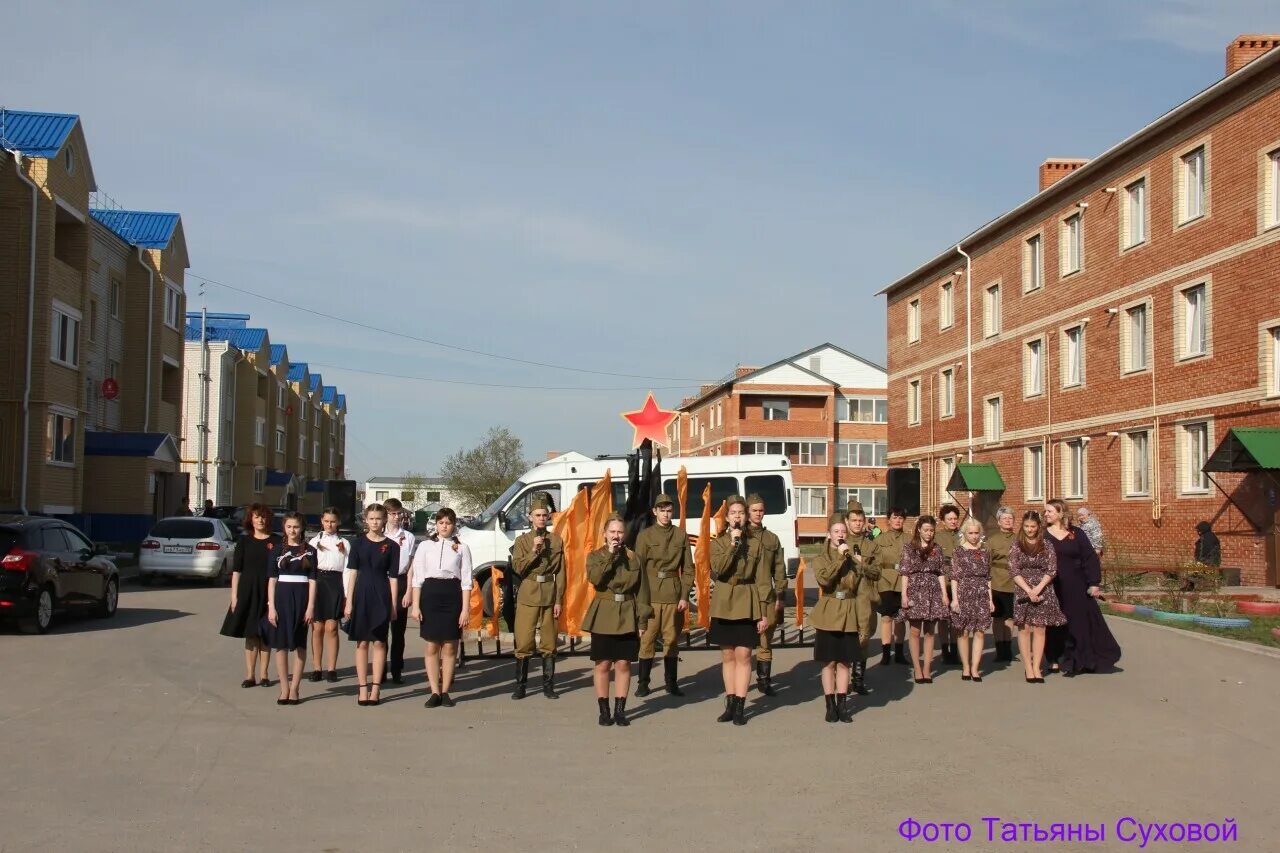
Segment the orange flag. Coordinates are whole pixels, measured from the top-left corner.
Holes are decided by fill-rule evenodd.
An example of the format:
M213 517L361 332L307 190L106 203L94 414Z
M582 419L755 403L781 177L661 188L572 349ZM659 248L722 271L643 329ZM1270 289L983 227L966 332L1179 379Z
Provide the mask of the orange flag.
M469 617L468 630L479 630L483 628L483 596L481 585L477 583L472 585L469 601Z
M798 628L804 625L805 614L804 605L805 601L804 594L804 576L806 564L802 557L799 562L795 581L796 619L795 623Z
M694 557L696 574L695 578L698 606L697 611L698 625L704 628L710 628L710 592L712 521L712 515L710 507L711 497L711 484L707 483L702 493L703 509ZM725 510L722 506L721 511L716 514L722 524Z
M585 566L587 553L587 527L589 519L589 492L585 489L579 489L567 509L558 515L555 529L564 542L565 597L558 625L560 631L574 637L581 636L581 622L586 610L585 600L590 588L586 576Z
M590 517L586 540L588 553L603 543L603 532L606 520L610 514L614 511L613 504L611 480L611 471L607 470L604 476L591 490L590 497ZM592 590L592 599L595 591Z
M676 480L677 486L677 503L681 528L686 538L686 547L688 547L687 505L688 485L687 468L682 465L678 471ZM688 630L692 623L687 610L683 617L677 613L677 632Z
M495 567L491 571L492 616L488 632L490 637L497 637L499 633L499 621L501 613L501 581L504 575L501 570Z

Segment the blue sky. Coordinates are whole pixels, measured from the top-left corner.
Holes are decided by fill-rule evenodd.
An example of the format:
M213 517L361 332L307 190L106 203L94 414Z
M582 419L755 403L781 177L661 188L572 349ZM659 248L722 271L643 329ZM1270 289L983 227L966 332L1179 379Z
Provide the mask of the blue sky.
M194 274L361 322L486 352L674 382L550 370L453 351L316 318L220 286L206 288L209 309L245 312L347 394L350 409L348 457L352 477L435 471L440 459L500 423L522 436L531 460L550 450L620 452L631 436L617 412L638 407L650 387L666 405L739 363L761 365L827 340L884 363L883 305L875 291L1035 192L1037 165L1048 156L1093 156L1222 76L1224 46L1237 33L1280 30L1274 4L1261 2L1081 2L671 3L649 2L333 3L29 3L7 13L0 63L0 102L11 108L80 113L100 188L126 207L182 212ZM522 387L509 389L392 379L349 369ZM198 282L188 279L189 305L199 307ZM626 390L529 390L541 386Z

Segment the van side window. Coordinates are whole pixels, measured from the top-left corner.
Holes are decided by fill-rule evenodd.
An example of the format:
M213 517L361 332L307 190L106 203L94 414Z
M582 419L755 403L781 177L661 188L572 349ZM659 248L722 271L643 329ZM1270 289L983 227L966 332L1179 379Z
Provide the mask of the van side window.
M611 481L612 500L614 511L621 513L626 504L627 496L627 483L624 481ZM594 488L595 483L585 482L579 484L578 491L588 491Z
M767 475L749 476L745 478L745 495L758 494L763 498L765 503L765 510L767 515L775 515L787 513L788 501L783 477L779 475Z
M688 488L687 501L687 514L690 519L700 519L703 512L702 492L709 482L712 488L711 501L712 513L716 512L724 501L730 496L738 492L738 480L733 477L689 477L687 481ZM673 497L677 495L676 480L672 478L663 480L663 491ZM674 511L679 512L678 503ZM680 520L679 516L673 516L675 520Z
M507 530L522 530L529 529L531 525L529 520L530 504L534 496L544 494L551 499L551 510L553 514L561 509L561 492L559 484L548 484L532 487L521 494L506 510Z

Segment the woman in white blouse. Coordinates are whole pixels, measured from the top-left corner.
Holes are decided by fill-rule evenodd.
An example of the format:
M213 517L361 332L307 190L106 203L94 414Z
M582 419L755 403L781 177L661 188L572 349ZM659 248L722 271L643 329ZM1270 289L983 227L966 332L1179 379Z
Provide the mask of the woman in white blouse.
M322 512L321 520L322 532L308 543L316 549L318 565L314 617L311 627L313 670L310 680L317 683L325 678L331 683L338 682L337 669L339 642L338 630L345 603L343 578L349 552L349 543L338 534L339 517L337 508L329 507Z
M420 623L420 635L425 642L425 664L431 691L426 708L451 707L455 704L449 695L454 673L459 641L469 618L469 601L472 584L472 560L470 549L456 537L456 513L447 507L437 511L435 534L418 545L409 575L412 594L411 616Z

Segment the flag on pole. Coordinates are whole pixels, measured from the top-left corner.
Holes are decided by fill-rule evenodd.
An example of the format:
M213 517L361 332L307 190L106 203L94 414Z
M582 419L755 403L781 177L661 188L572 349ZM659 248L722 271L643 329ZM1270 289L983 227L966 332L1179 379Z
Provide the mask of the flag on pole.
M499 622L501 611L501 582L505 574L496 567L491 570L490 577L490 583L492 598L492 616L488 632L490 637L497 637L499 633Z
M588 489L580 489L574 496L568 507L557 516L555 529L562 539L564 545L565 597L558 625L560 632L572 637L581 637L581 620L585 616L586 606L584 602L590 588L586 575L586 559L589 552L587 548L590 495Z
M805 569L806 565L804 559L800 558L795 581L796 617L795 623L798 628L804 626L805 613L804 604L805 606L804 579Z

